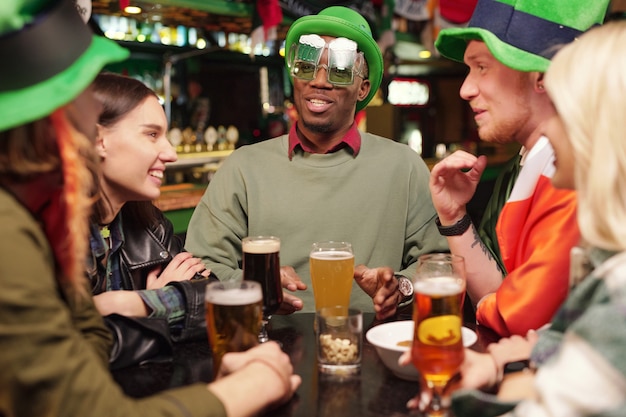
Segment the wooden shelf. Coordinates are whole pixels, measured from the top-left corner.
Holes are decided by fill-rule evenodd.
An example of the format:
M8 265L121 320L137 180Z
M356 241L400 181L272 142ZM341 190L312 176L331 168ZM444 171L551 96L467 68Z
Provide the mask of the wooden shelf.
M215 162L219 162L228 156L234 151L231 150L225 150L221 151L200 152L190 153L177 153L178 161L167 163L165 167L172 168L179 168L202 165Z
M161 188L161 196L153 203L162 211L169 211L193 208L197 205L205 191L207 185L183 184L178 184L174 185L166 185Z

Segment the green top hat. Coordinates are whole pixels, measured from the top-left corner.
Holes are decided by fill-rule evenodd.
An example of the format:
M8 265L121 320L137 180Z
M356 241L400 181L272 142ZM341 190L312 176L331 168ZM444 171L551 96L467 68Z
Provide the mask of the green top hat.
M364 101L357 102L356 109L358 111L366 107L376 93L382 81L383 71L383 60L381 51L372 35L371 29L365 18L354 10L341 6L331 6L321 11L316 15L303 16L295 21L290 27L286 36L285 49L288 52L293 44L297 42L302 34L316 34L322 36L344 37L356 42L360 51L362 51L368 64L371 89Z
M81 18L72 0L3 0L0 5L0 60L2 67L0 78L0 132L50 115L56 109L70 102L89 86L104 65L126 59L129 52L110 40L94 35Z
M480 40L485 42L492 54L503 64L516 70L527 72L535 71L545 72L552 57L561 45L569 43L588 29L603 22L610 0L479 0L467 28L442 29L436 41L435 46L443 56L461 62L469 40Z

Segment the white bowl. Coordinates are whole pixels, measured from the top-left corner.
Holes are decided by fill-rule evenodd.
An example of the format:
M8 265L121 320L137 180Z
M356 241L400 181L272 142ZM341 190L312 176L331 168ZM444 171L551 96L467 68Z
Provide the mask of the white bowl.
M374 346L380 358L388 369L395 375L400 378L408 380L419 380L419 374L416 368L411 364L404 366L398 365L398 360L402 353L409 350L412 342L414 325L413 320L404 320L380 324L370 329L366 334L366 340ZM466 347L473 345L477 339L477 334L470 329L463 327L462 332L463 342ZM401 342L407 342L400 345L397 344Z
M366 336L367 341L374 346L380 358L388 369L396 376L403 379L415 381L419 380L420 375L415 367L411 364L404 366L398 365L398 360L402 353L409 350L413 335L413 330L414 324L412 320L404 320L385 323L376 326L367 331ZM407 346L399 346L398 342L408 342Z

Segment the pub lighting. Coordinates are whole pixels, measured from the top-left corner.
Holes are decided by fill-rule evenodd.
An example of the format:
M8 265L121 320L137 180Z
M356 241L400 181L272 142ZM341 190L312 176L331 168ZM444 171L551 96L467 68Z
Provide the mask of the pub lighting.
M142 10L140 7L136 6L129 6L131 5L124 7L124 12L128 14L139 14L143 11Z
M420 59L427 59L431 58L432 55L430 51L425 49L425 50L420 51L418 55Z

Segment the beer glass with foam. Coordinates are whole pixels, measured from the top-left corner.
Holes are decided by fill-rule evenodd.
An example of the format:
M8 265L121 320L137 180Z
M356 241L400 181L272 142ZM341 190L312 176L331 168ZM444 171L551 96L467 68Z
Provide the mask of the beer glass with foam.
M464 358L464 348L462 338L462 307L466 285L464 259L460 256L448 254L430 254L421 256L418 261L414 283L414 300L413 319L415 324L412 348L412 359L413 363L432 392L432 398L427 411L429 416L446 416L448 411L446 405L449 401L443 398L445 385L459 371Z
M326 307L343 306L347 308L349 305L354 272L354 256L351 243L343 242L326 241L324 242L315 242L312 246L310 254L310 273L316 307L316 311Z
M235 282L214 282L207 285L205 295L206 318L209 342L212 350L214 375L217 375L223 355L228 352L239 352L244 351L258 344L258 336L262 321L262 289L260 283L247 281L237 281Z
M244 280L255 281L261 285L263 294L263 320L259 334L259 341L263 343L269 340L267 332L267 325L272 316L279 308L283 300L283 295L280 274L280 262L279 258L280 246L280 238L272 236L251 236L242 239L243 263L242 261L243 277Z

